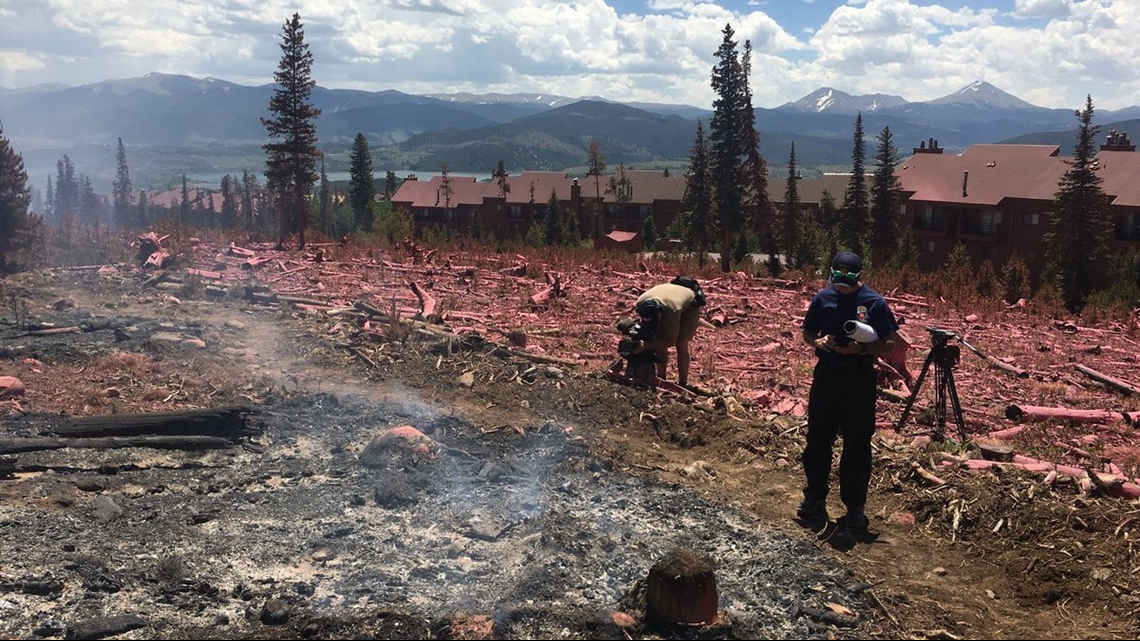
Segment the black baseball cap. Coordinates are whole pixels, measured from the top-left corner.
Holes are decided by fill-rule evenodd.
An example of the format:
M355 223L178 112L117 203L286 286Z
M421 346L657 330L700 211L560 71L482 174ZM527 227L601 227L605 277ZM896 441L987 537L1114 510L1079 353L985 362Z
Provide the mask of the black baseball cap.
M837 268L845 265L851 272L856 273L860 272L862 268L862 261L860 256L852 252L842 251L836 253L831 263L832 268Z

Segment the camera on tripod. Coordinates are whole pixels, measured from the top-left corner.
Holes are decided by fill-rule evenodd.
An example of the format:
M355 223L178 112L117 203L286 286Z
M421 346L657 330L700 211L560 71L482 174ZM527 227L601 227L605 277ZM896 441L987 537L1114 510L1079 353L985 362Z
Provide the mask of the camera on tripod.
M944 438L946 421L948 417L947 404L958 429L960 439L964 443L967 439L963 414L953 375L953 369L960 361L960 345L949 345L950 339L956 339L971 349L977 351L955 332L937 327L927 327L932 343L931 348L904 408L896 429L901 433L924 380L933 365L934 370L935 388L934 418L935 438L940 440Z
M641 344L654 338L655 331L641 322L633 319L624 319L617 324L618 331L623 335L619 341L617 350L618 354L627 360L643 359L657 361L656 355L641 355L633 353Z

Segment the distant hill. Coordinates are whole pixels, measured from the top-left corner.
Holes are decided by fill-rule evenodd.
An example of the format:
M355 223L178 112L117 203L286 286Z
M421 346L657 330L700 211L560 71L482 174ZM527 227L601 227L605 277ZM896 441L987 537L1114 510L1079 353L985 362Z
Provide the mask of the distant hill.
M1022 135L1000 141L1003 144L1020 144L1053 145L1060 146L1060 155L1073 155L1076 143L1077 131L1075 129L1064 131L1036 132ZM1140 134L1140 119L1133 119L1107 123L1100 126L1099 138L1096 142L1098 149L1107 132L1114 130L1129 133L1134 141Z
M366 134L376 170L437 171L445 162L452 172L489 173L501 159L510 171L582 167L591 140L598 140L609 166L685 166L699 117L709 127L712 111L690 105L616 102L599 98L579 99L547 94L440 93L414 95L392 90L372 92L315 87L311 99L322 112L316 123L319 143L329 173L347 171L350 148L357 133ZM14 147L22 154L34 187L44 188L59 159L68 153L80 174L90 177L97 191L107 193L114 178L116 139L123 138L135 187L177 184L182 174L209 176L264 171L265 129L261 126L274 85L245 86L221 80L154 73L145 76L74 87L44 85L16 90L0 88L0 120ZM920 142L934 137L950 153L975 143L1018 140L1027 135L1060 136L1077 128L1072 109L1039 108L982 81L928 102L911 102L889 94L851 95L826 87L774 109L755 108L760 148L776 174L795 142L799 166L805 171L848 166L855 114L862 113L869 155L874 152L877 136L888 126L902 157ZM1115 111L1097 110L1097 120L1126 121L1140 118L1140 106Z

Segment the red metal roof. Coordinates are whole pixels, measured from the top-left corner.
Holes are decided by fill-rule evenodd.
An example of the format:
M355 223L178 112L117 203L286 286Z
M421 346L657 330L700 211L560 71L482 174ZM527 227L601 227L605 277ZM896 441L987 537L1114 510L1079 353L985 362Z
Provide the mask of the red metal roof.
M1059 147L1050 145L1008 145L978 144L970 147L960 154L915 154L906 160L895 170L904 191L913 193L910 200L988 206L995 206L1007 198L1052 200L1057 189L1059 180L1069 167L1059 155Z
M1096 157L1098 173L1102 178L1101 186L1105 193L1113 196L1112 205L1134 207L1140 207L1140 152L1130 151L1101 151Z

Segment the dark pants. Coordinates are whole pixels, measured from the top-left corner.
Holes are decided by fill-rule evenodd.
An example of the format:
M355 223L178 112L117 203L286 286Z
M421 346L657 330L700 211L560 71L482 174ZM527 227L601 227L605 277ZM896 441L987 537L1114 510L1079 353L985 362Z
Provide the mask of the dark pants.
M833 446L837 437L842 434L843 439L839 470L841 499L850 511L862 511L865 506L872 465L871 440L875 425L877 375L872 360L860 358L849 363L837 364L821 360L816 365L809 398L807 444L802 456L807 482L804 492L805 498L822 500L828 496Z

